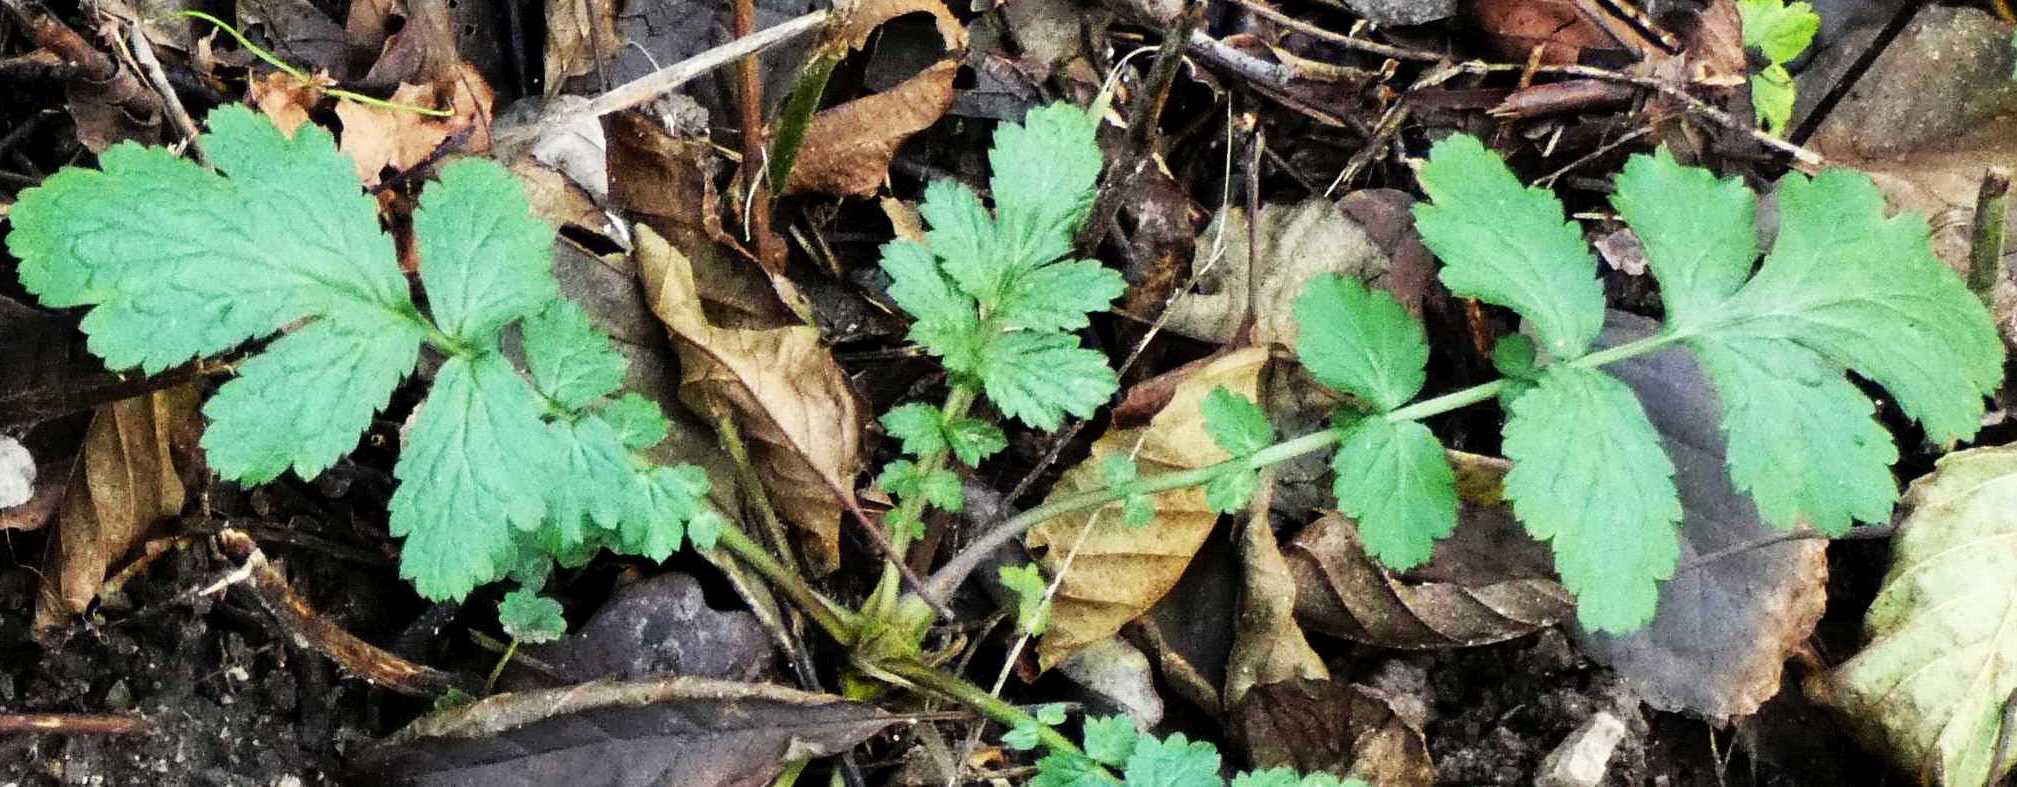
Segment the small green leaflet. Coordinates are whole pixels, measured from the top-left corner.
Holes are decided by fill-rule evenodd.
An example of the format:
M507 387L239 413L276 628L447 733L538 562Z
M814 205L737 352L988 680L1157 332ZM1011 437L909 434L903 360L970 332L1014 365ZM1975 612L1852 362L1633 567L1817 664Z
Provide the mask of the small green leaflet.
M977 307L972 298L958 291L941 271L932 251L917 243L898 240L882 246L881 267L892 280L887 293L914 318L907 337L942 359L949 372L972 375L978 368L981 343Z
M1223 787L1224 782L1219 775L1221 756L1212 744L1204 741L1190 742L1183 733L1174 733L1165 740L1143 735L1126 762L1124 776L1127 787Z
M1123 767L1134 750L1140 735L1132 719L1123 715L1101 717L1087 717L1084 722L1083 732L1083 748L1087 756L1103 764L1114 767Z
M968 467L977 467L982 461L1006 447L1007 443L1004 433L997 426L972 418L960 418L946 425L945 440L957 458Z
M628 393L618 399L608 402L597 410L598 415L610 424L623 444L631 450L642 450L653 447L666 439L670 431L670 423L657 403L637 393Z
M1796 86L1792 76L1783 65L1775 63L1764 67L1750 77L1749 82L1755 118L1766 133L1775 136L1783 135L1786 127L1790 121L1797 101Z
M1108 774L1099 764L1082 755L1065 752L1052 752L1038 761L1038 772L1029 783L1029 787L1120 787L1121 783Z
M1023 124L1004 123L997 129L989 158L993 174L989 184L997 204L1005 262L1019 269L1032 269L1070 253L1074 236L1091 207L1104 161L1096 140L1097 122L1082 109L1060 102L1030 109Z
M1005 414L1040 430L1051 431L1060 426L1065 414L1087 419L1114 394L1119 380L1103 354L1080 346L1077 338L1070 335L1021 331L996 336L984 352L979 377L989 400Z
M919 403L910 403L893 408L877 419L889 435L901 441L903 452L916 457L945 450L947 446L944 430L942 413L936 407Z
M1798 58L1811 44L1819 30L1821 19L1808 2L1787 3L1783 0L1741 0L1737 2L1744 46L1760 50L1772 64L1783 64Z
M1131 485L1139 479L1139 467L1130 455L1119 453L1106 455L1100 466L1103 479L1108 487L1121 487ZM1144 527L1153 521L1156 511L1153 499L1150 495L1141 493L1126 494L1122 501L1123 523L1130 528Z
M957 474L948 469L940 468L927 473L910 460L896 460L887 464L878 478L878 486L901 499L921 496L931 505L955 513L963 509L964 497Z
M1514 402L1503 430L1503 450L1514 463L1503 484L1517 517L1533 537L1550 541L1564 585L1577 597L1578 622L1590 630L1622 633L1638 629L1653 617L1658 599L1657 581L1670 578L1680 554L1676 525L1682 513L1672 478L1672 466L1638 400L1624 384L1603 372L1558 364L1541 374L1534 389Z
M564 447L565 457L557 475L545 484L547 507L547 527L555 529L559 544L566 550L587 543L591 537L591 530L615 531L621 528L624 517L633 512L629 497L636 491L635 474L628 452L614 428L597 416L585 415L571 422L556 422L550 426L556 442Z
M1125 292L1125 281L1113 271L1092 260L1075 260L1043 266L1015 278L999 300L994 317L999 324L1011 329L1060 332L1077 330L1089 326L1088 313L1105 310L1112 301Z
M1035 724L1026 719L1020 722L1002 737L1004 744L1014 749L1027 751L1035 748L1040 742L1038 725L1053 726L1063 723L1066 719L1065 705L1052 703L1039 706L1034 709Z
M1356 520L1358 533L1368 553L1395 570L1405 570L1429 561L1436 541L1449 535L1456 525L1458 500L1454 472L1447 461L1442 443L1424 426L1415 422L1394 422L1374 416L1360 419L1348 427L1332 461L1336 474L1334 489L1341 511Z
M292 466L300 477L312 479L354 448L373 416L415 364L424 334L420 324L402 321L354 327L344 318L323 318L273 342L265 351L240 365L239 376L220 387L202 409L209 422L201 440L211 467L221 475L253 485L271 480Z
M1756 197L1738 178L1719 179L1706 169L1681 166L1667 149L1661 148L1653 156L1633 156L1618 175L1612 203L1639 237L1660 290L1668 327L1685 331L1704 324L1718 306L1742 287L1760 253L1755 225Z
M520 588L505 595L499 605L499 621L507 635L521 642L536 644L557 640L566 633L566 623L561 605L557 601L540 595L535 590Z
M1429 349L1422 328L1389 293L1370 291L1363 283L1330 273L1312 279L1294 305L1298 329L1296 349L1299 360L1323 385L1365 401L1381 412L1392 410L1412 399L1424 383Z
M571 300L557 298L522 324L525 359L536 389L566 409L579 409L617 390L622 385L628 362L610 344L610 340L591 324L585 311Z
M1275 442L1276 433L1265 412L1254 402L1222 386L1210 391L1200 405L1207 431L1219 447L1235 457L1247 457Z
M476 347L489 347L498 328L539 311L558 296L551 261L552 229L535 217L516 177L493 161L463 158L442 168L439 181L425 189L412 219L420 253L420 272L434 320L450 337Z
M1017 596L1016 617L1018 631L1033 635L1041 635L1045 630L1049 621L1049 608L1045 598L1048 585L1036 563L1031 562L1016 566L1002 566L998 571L998 577L1002 585Z
M1597 265L1576 225L1566 219L1562 205L1549 190L1525 187L1498 157L1473 136L1455 135L1434 144L1419 179L1433 201L1416 205L1414 211L1423 242L1445 263L1439 277L1456 294L1511 308L1533 323L1543 349L1555 359L1568 360L1583 355L1602 328L1604 301L1603 290L1595 275Z

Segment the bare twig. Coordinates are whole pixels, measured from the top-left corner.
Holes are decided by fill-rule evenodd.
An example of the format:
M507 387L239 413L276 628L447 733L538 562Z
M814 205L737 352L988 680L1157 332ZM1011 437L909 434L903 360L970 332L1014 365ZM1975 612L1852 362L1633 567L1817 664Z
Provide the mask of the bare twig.
M195 123L183 105L168 78L141 25L136 21L129 25L128 40L133 57L155 91L159 93L171 121L186 141L191 155L200 163L207 167L211 164L199 144L200 135Z
M15 734L110 735L121 735L151 732L153 726L149 720L136 714L112 713L0 713L0 736Z
M763 89L758 52L754 50L737 61L740 107L743 186L750 196L745 217L747 232L753 236L761 267L774 275L781 272L786 252L778 235L772 231L770 201L764 181L766 146L764 131ZM756 22L755 0L733 0L733 34L739 39L754 35Z

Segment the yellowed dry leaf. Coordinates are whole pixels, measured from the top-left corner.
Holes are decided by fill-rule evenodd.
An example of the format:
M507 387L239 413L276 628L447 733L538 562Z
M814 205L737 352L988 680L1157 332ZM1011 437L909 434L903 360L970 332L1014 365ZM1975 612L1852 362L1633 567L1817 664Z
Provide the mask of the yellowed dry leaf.
M1057 517L1032 529L1025 540L1031 550L1043 550L1042 564L1053 577L1063 570L1063 579L1053 603L1052 623L1038 646L1039 665L1046 669L1084 647L1109 636L1146 611L1173 588L1219 519L1207 504L1201 486L1155 494L1156 519L1137 529L1124 524L1120 502L1096 510ZM1209 391L1221 386L1254 400L1268 350L1251 347L1224 354L1204 364L1183 369L1189 378L1176 385L1168 403L1144 428L1112 431L1094 443L1091 457L1063 473L1050 499L1105 485L1100 463L1110 454L1126 455L1140 445L1137 461L1143 476L1200 467L1230 458L1206 432L1200 404ZM1064 561L1078 546L1067 571Z
M347 99L338 102L335 111L344 126L339 148L354 160L365 184L378 184L383 169L402 171L428 159L451 135L468 132L458 149L473 154L489 151L491 140L489 129L494 93L476 70L464 63L448 78L430 85L402 84L388 100L399 104L451 110L454 114L444 117L367 105Z
M649 305L670 332L681 361L681 402L705 417L733 417L750 448L754 464L779 512L798 530L810 567L822 574L838 567L838 525L843 512L854 507L853 482L862 467L861 446L862 416L853 390L814 327L801 325L767 329L718 328L707 319L688 259L649 227L638 224L636 254Z
M200 432L195 385L186 384L154 393L101 406L92 420L57 518L56 544L51 565L44 568L56 587L42 594L37 616L37 628L55 625L88 608L110 571L143 543L161 520L180 514L186 495L179 462Z
M934 64L888 91L863 97L820 112L812 118L785 193L817 192L847 196L865 196L874 193L883 181L895 151L906 139L936 122L951 105L957 63L950 59Z
M546 4L546 37L544 46L545 90L548 97L559 94L569 78L594 72L599 58L605 62L613 57L625 44L616 22L619 5L618 0L548 0Z
M303 82L283 72L273 71L251 81L248 90L250 101L285 134L291 137L299 126L309 121L309 112L322 98L322 89L336 84L325 74L316 74L312 82Z

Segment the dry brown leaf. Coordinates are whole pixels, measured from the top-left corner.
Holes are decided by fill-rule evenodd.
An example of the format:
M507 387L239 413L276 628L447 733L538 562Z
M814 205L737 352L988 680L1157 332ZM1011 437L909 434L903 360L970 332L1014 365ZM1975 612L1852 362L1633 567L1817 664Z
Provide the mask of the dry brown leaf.
M801 542L813 570L826 574L839 566L838 526L843 512L856 508L852 485L862 467L861 444L862 419L857 398L815 327L801 325L767 329L719 328L707 318L689 260L648 226L637 227L637 260L649 303L670 333L681 361L681 401L704 417L735 417L772 501L784 518L801 531Z
M47 570L56 586L42 595L36 621L38 629L56 625L87 608L110 571L146 540L159 521L179 514L187 496L181 473L194 461L190 454L200 430L195 385L187 384L102 406L93 418L58 515L55 552Z
M1078 548L1053 601L1052 622L1038 646L1039 666L1046 669L1085 646L1108 637L1146 611L1174 587L1219 518L1206 503L1202 487L1191 487L1155 494L1156 518L1139 528L1125 525L1119 502L1094 510L1057 517L1033 528L1025 539L1030 550L1043 550L1042 565L1056 577L1077 544ZM1168 405L1143 428L1111 431L1092 444L1092 456L1062 474L1049 499L1105 485L1100 463L1109 455L1126 455L1140 447L1136 458L1143 476L1200 467L1229 458L1205 430L1200 404L1209 391L1222 386L1254 401L1268 350L1252 347L1224 354L1203 365L1177 371L1189 376L1175 388Z
M966 42L966 33L964 28L940 0L855 0L835 4L833 20L822 37L823 45L846 44L848 49L855 50L864 47L877 27L897 17L914 13L930 14L948 50L963 48Z
M1244 582L1224 689L1224 707L1238 706L1252 687L1294 679L1325 680L1331 677L1320 656L1312 649L1295 617L1297 582L1277 543L1271 521L1273 472L1263 471L1260 485L1248 510L1249 518L1242 530L1241 548Z
M1387 692L1366 686L1323 680L1294 680L1256 687L1231 714L1231 732L1247 752L1252 769L1288 767L1304 772L1325 772L1359 779L1384 787L1427 787L1434 781L1434 770L1421 730L1424 719L1410 717L1405 704Z
M873 195L884 179L897 148L912 135L934 124L951 105L957 62L944 59L887 91L859 98L815 114L808 126L805 142L793 167L785 193L817 192L847 196Z
M1569 64L1577 62L1585 49L1620 50L1618 43L1600 28L1592 24L1578 9L1577 0L1477 0L1471 8L1477 24L1486 32L1504 56L1525 60L1535 47L1545 47L1540 60L1545 64Z
M449 109L454 114L443 117L367 105L347 99L338 102L335 110L344 125L339 148L353 159L365 184L377 184L384 169L403 171L430 158L452 135L464 134L458 148L474 155L489 151L491 140L489 129L494 93L473 67L460 65L453 77L431 85L402 84L390 97L391 102L423 107Z
M302 124L309 122L309 113L322 97L322 88L334 86L335 82L325 74L317 73L311 82L305 82L283 72L273 71L251 81L248 86L249 98L256 107L273 122L282 133L291 137Z
M1262 257L1250 263L1250 233L1245 209L1231 206L1221 211L1197 238L1191 270L1198 276L1198 290L1168 308L1168 330L1199 340L1220 343L1230 342L1249 313L1256 319L1254 342L1292 345L1297 334L1292 305L1311 279L1326 272L1359 279L1384 289L1390 260L1385 250L1354 220L1327 199L1311 199L1302 202L1264 205L1261 210Z
M518 158L507 166L521 183L535 215L553 225L574 225L609 237L614 232L605 213L596 204L592 196L578 184L556 169L532 158Z
M545 90L548 97L559 94L568 79L592 73L600 62L605 62L626 44L616 24L620 0L549 0L546 4L546 37L544 46Z

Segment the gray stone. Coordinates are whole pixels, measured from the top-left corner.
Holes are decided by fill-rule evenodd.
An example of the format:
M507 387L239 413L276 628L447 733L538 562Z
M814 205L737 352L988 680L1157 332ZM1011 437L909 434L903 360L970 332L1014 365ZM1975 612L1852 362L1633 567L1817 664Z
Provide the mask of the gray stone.
M1395 26L1418 25L1446 18L1455 14L1457 10L1457 0L1347 0L1347 4L1355 11L1376 24Z
M1627 725L1610 711L1600 711L1592 715L1543 760L1535 780L1536 787L1596 787L1603 782L1608 770L1610 760L1627 732Z

